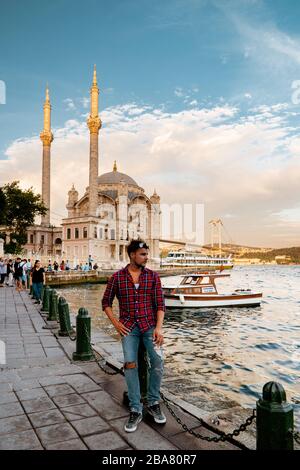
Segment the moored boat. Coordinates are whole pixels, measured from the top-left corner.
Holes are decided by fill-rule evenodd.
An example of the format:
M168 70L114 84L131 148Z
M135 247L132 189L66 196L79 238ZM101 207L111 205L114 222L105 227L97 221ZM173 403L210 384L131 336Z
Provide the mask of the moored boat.
M227 294L219 293L215 283L215 279L229 277L231 274L206 271L183 275L181 281L173 285L164 285L163 289L166 307L171 308L197 308L208 307L259 306L262 299L262 292L254 292L250 289L237 289L232 293Z

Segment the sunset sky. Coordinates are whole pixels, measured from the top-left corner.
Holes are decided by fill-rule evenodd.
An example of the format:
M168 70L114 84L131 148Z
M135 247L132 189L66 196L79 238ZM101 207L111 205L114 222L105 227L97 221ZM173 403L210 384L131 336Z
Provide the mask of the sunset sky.
M99 174L111 171L115 159L120 171L133 177L150 197L155 187L163 204L185 203L204 204L207 243L209 239L209 219L221 218L226 229L223 240L253 246L280 247L300 245L300 41L299 27L300 2L289 0L110 0L79 0L25 1L12 0L1 4L0 58L0 185L19 179L23 188L31 186L40 193L41 187L42 146L39 136L43 123L43 106L46 82L49 83L54 139L52 146L51 223L58 224L66 212L67 193L73 183L81 196L88 184L89 134L86 122L89 111L89 91L94 63L97 64L98 83L100 90L99 112L103 123L99 136Z

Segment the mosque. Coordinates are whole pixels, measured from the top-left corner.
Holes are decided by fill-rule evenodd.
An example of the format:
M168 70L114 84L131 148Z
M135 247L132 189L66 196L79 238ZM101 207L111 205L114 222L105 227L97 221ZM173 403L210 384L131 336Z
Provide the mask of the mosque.
M99 91L95 66L90 91L90 114L86 122L90 132L89 173L89 184L84 194L80 197L74 186L69 190L66 208L68 212L67 218L62 219L61 227L55 227L50 224L50 217L51 147L53 140L53 135L51 129L51 107L48 86L44 106L44 128L40 135L43 147L42 180L42 199L48 210L45 216L41 217L41 224L31 227L28 231L28 239L25 247L25 256L32 258L42 258L45 262L48 258L69 260L70 264L86 263L89 257L101 267L106 268L118 268L127 263L126 246L132 238L140 238L146 241L150 248L150 265L156 268L159 264L160 210L160 198L155 190L150 198L145 193L144 189L130 176L118 171L115 161L112 171L99 175L99 155L98 146L99 134L102 124L98 110Z

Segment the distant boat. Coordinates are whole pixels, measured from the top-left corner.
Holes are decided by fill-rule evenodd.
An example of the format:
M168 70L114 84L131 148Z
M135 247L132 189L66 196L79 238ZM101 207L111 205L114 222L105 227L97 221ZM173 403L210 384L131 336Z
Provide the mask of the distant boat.
M188 267L206 269L232 269L234 265L231 255L227 257L205 255L198 252L182 251L170 251L167 256L161 260L161 267Z
M262 299L262 293L254 292L250 289L238 289L230 294L222 294L218 293L215 283L216 278L230 277L230 273L221 273L206 271L208 272L203 271L195 273L183 275L180 283L176 283L172 285L163 285L163 290L166 307L173 308L227 307L236 306L242 307L253 306L259 306Z

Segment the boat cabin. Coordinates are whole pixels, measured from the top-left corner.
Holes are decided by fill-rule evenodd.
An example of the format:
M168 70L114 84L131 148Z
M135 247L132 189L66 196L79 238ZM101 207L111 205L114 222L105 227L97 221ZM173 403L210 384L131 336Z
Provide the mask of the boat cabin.
M190 295L199 294L218 294L218 292L215 283L215 278L220 278L229 277L231 274L219 273L203 272L201 273L196 273L184 275L179 285L173 286L164 287L163 290L165 294L192 294Z

